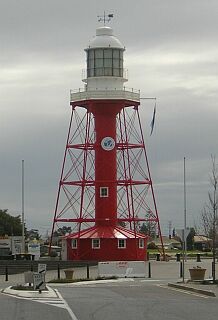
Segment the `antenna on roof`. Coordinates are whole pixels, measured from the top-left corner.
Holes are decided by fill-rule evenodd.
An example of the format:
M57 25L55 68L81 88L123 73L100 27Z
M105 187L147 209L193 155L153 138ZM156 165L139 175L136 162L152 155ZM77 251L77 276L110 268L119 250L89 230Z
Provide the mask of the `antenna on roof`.
M111 15L111 13L106 15L104 10L104 15L100 15L96 16L98 17L98 22L104 22L104 26L106 23L106 22L110 22L111 20L114 16L112 13Z

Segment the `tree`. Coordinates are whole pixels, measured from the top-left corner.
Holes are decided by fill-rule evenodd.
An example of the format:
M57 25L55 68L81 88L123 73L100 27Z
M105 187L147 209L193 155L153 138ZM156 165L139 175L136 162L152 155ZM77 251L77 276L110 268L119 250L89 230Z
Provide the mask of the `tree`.
M148 221L147 223L143 222L139 229L140 233L147 235L148 235L152 238L155 238L156 234L156 226L155 222L152 222Z
M7 235L11 236L12 235L17 236L21 236L22 234L22 224L20 215L16 216L12 216L9 214L7 209L0 209L0 236L4 236Z
M66 235L68 233L70 234L72 232L72 228L69 226L65 226L58 228L54 233L54 235L55 237L62 236Z
M186 240L187 246L187 250L193 250L194 242L194 237L196 233L195 234L195 230L194 228L190 228L190 231L188 235Z
M72 228L69 226L62 226L64 227L60 227L55 231L54 232L52 240L52 245L58 245L58 247L61 243L61 237L66 235L67 234L73 233L72 232Z
M30 229L32 230L28 230L27 229L26 234L27 239L32 240L39 240L40 238L39 232L38 229Z
M217 212L218 198L217 187L218 189L218 174L216 161L215 156L211 156L212 164L212 173L210 179L210 184L212 188L212 190L208 192L208 201L205 205L201 213L201 224L205 235L209 238L213 239L213 238L216 234L216 228L218 224Z
M218 173L217 168L216 159L214 155L211 155L212 167L211 173L210 182L212 189L212 190L208 192L208 202L205 206L202 212L202 225L205 232L205 235L212 238L213 258L212 272L213 282L214 284L216 281L215 271L216 255L216 236L218 221L217 217L218 197Z
M201 216L201 223L204 235L209 238L212 239L213 235L213 212L209 204L205 204L204 208L202 209Z

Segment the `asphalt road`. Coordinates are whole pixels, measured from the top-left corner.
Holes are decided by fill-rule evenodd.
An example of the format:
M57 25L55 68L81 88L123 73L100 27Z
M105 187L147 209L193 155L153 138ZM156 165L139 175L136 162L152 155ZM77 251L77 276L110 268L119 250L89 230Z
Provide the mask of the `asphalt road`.
M115 320L131 320L135 319L140 320L161 320L188 320L213 320L217 318L218 310L218 298L205 297L197 295L189 294L167 288L167 283L159 282L137 281L110 284L106 285L91 285L69 288L58 288L62 295L67 301L76 316L78 320L88 320L92 319L97 320Z
M40 302L24 299L20 299L0 294L0 320L36 320L40 319L53 320L128 320L151 320L161 319L164 320L213 320L217 318L218 310L218 298L208 297L183 292L173 289L167 288L167 282L161 281L136 280L132 281L116 282L105 284L95 283L66 286L60 286L56 287L60 295L59 300L54 302L46 300Z
M61 320L72 320L72 319L66 310L58 307L48 305L44 303L36 302L29 299L24 299L16 298L11 296L0 294L0 319L3 320Z

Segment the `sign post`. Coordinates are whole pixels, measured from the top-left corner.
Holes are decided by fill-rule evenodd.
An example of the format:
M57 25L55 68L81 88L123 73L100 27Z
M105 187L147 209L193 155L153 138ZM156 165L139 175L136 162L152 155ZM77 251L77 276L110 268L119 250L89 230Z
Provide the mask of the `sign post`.
M182 257L182 276L183 282L184 284L185 264L185 257L186 253L185 250L186 252L185 244L187 237L190 231L189 228L185 228L187 229L176 229L176 232L178 236L179 236L182 241L182 254L183 252Z

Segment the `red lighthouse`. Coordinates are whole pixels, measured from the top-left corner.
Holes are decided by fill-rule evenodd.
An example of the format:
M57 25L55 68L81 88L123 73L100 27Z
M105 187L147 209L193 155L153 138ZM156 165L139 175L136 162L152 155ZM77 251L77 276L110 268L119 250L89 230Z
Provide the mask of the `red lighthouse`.
M59 187L52 229L52 238L56 226L70 224L72 231L63 238L64 259L77 260L114 261L119 260L146 260L146 250L147 236L139 233L140 223L156 223L160 234L160 227L153 189L139 114L140 92L123 87L126 80L126 72L123 67L123 56L125 49L121 42L113 35L113 31L110 27L104 26L96 29L96 35L85 50L87 57L87 66L84 89L71 93L70 103L72 110Z

